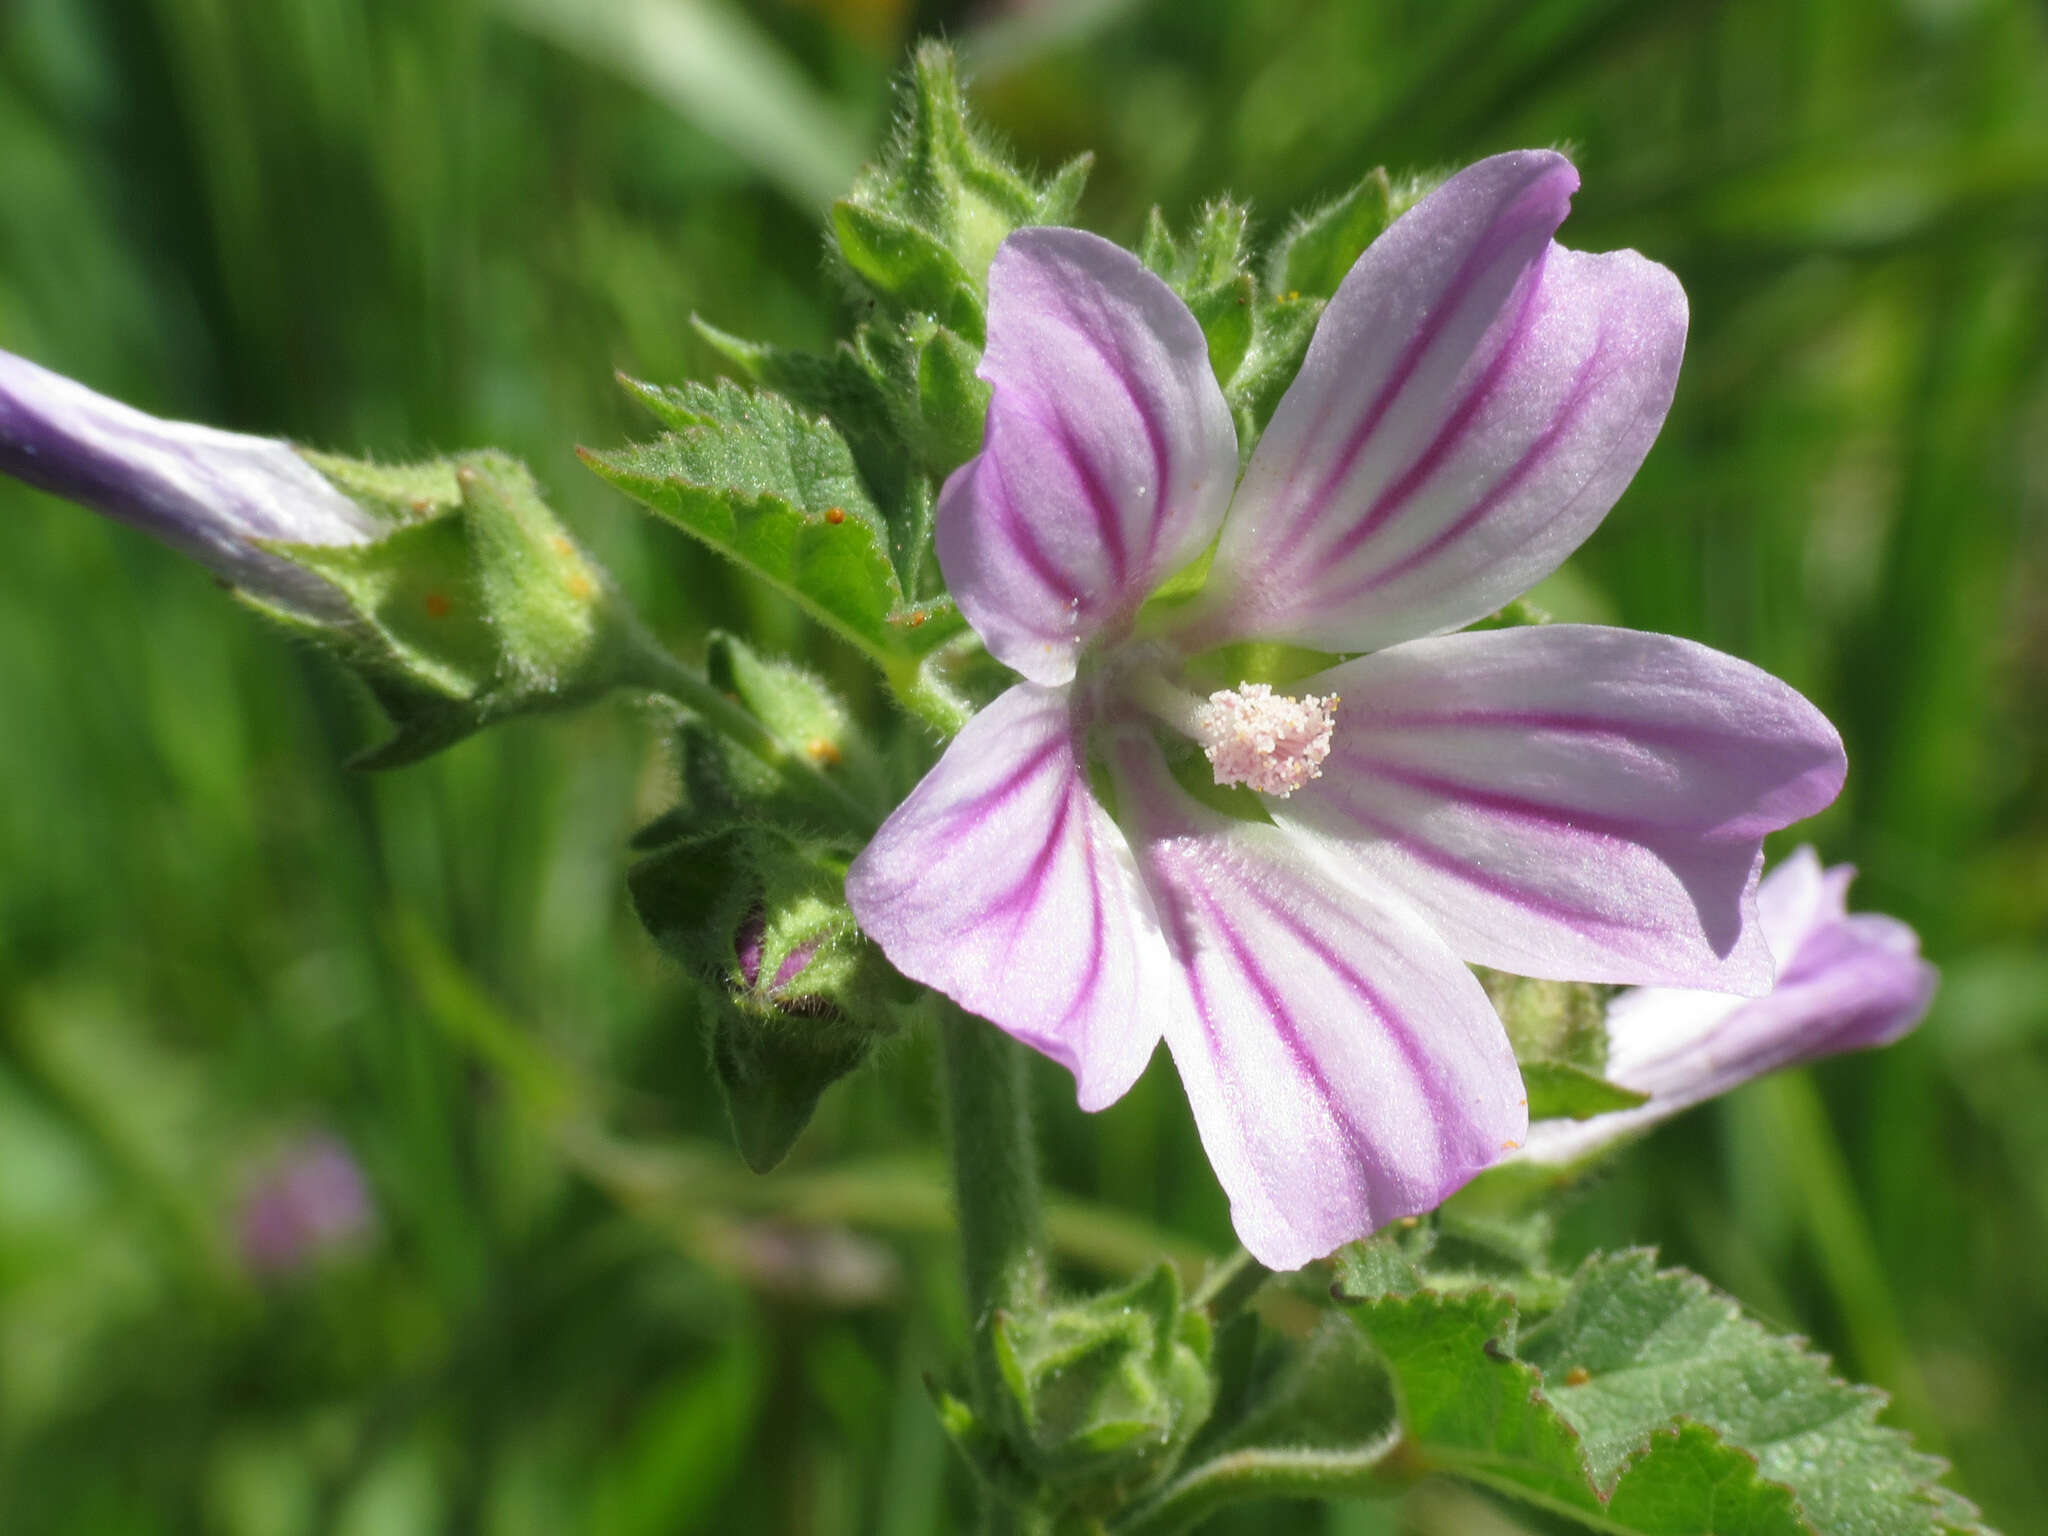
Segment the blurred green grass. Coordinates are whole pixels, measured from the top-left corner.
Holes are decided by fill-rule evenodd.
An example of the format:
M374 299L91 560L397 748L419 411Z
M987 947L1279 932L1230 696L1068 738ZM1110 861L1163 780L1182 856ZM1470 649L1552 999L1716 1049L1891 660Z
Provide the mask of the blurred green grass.
M1697 637L1769 666L1823 703L1850 743L1851 787L1811 836L1864 871L1856 899L1912 921L1948 978L1929 1025L1900 1048L1753 1089L1665 1129L1575 1204L1568 1243L1656 1242L1899 1395L1894 1415L1956 1457L1960 1481L2010 1533L2048 1527L2048 710L2048 12L2029 0L1042 1L1010 8L873 0L16 0L0 13L0 343L155 410L392 458L494 442L526 456L654 623L682 650L737 624L857 682L812 630L598 486L570 450L637 430L609 375L709 376L687 316L789 343L819 344L845 320L822 273L818 203L887 126L887 76L912 30L944 29L976 64L986 116L1041 164L1096 150L1087 216L1127 238L1153 201L1178 218L1224 189L1250 196L1267 228L1371 166L1447 166L1519 144L1569 143L1585 174L1570 243L1638 247L1677 270L1694 303L1692 354L1659 448L1554 599L1574 612ZM0 1527L10 1532L938 1532L956 1529L966 1494L918 1385L958 1344L956 1289L930 1200L931 1063L914 1043L832 1094L783 1185L752 1181L725 1150L692 1002L631 921L619 877L625 838L667 792L656 723L622 708L505 728L405 774L362 779L338 765L375 728L363 698L153 545L11 485L0 486ZM1047 1161L1057 1187L1206 1247L1228 1243L1226 1216L1169 1073L1092 1119L1045 1070ZM368 1252L285 1286L257 1288L233 1264L234 1203L272 1148L303 1126L334 1127L364 1160L381 1214ZM782 1188L880 1237L831 1261L759 1219ZM1124 1237L1069 1221L1076 1264L1115 1264ZM1285 1529L1385 1530L1371 1511L1299 1511Z

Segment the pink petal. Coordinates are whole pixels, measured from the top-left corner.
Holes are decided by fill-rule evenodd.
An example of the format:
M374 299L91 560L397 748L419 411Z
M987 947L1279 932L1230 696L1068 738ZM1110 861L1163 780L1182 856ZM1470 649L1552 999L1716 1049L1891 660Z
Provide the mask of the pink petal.
M1459 173L1390 228L1358 261L1323 316L1302 367L1256 451L1228 520L1197 622L1197 642L1258 636L1338 651L1362 651L1458 627L1491 612L1555 569L1594 529L1628 484L1657 434L1672 398L1686 335L1687 300L1671 272L1633 252L1585 254L1552 243L1579 177L1563 157L1547 151L1496 156Z
M1079 648L1092 636L1119 628L1163 577L1195 558L1213 538L1231 496L1237 469L1235 432L1197 322L1179 298L1127 252L1096 236L1072 229L1030 227L1007 238L989 269L988 344L978 373L993 386L982 451L948 478L937 511L937 551L949 588L993 655L1037 683L1059 684L1072 678Z
M1758 899L1779 967L1778 981L1766 997L1750 1000L1675 988L1641 987L1618 995L1609 1006L1609 1077L1652 1097L1635 1109L1581 1121L1547 1121L1534 1126L1520 1160L1566 1165L1754 1077L1830 1054L1888 1044L1915 1026L1927 1011L1938 978L1935 969L1920 957L1917 937L1907 925L1880 914L1846 914L1842 902L1851 870L1841 866L1823 873L1811 849L1803 848L1763 880Z
M1463 959L1529 976L1609 982L1654 982L1756 993L1770 985L1772 960L1756 919L1755 885L1763 835L1823 809L1840 790L1846 763L1836 731L1800 694L1754 667L1684 639L1590 626L1561 625L1468 633L1412 642L1342 665L1299 686L1341 695L1333 748L1321 778L1271 810L1282 826L1325 847L1334 846L1414 902Z
M1124 837L1089 790L1064 690L1019 684L977 715L854 863L845 882L849 902L862 927L906 976L935 988L1073 1071L1082 1107L1094 1111L1116 1101L1141 1074L1163 1030L1168 955Z
M1520 1075L1502 1027L1472 973L1401 904L1319 862L1270 826L1226 819L1198 805L1177 788L1150 739L1128 736L1114 749L1121 807L1135 830L1140 863L1179 967L1167 1037L1212 1164L1229 1196L1238 1237L1258 1260L1275 1269L1293 1269L1395 1219L1431 1209L1522 1138L1528 1113Z

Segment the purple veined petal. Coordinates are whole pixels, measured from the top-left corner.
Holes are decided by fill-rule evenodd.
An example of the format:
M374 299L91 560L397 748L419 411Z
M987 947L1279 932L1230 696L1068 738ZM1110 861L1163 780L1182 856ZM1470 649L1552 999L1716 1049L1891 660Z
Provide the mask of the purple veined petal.
M892 814L848 872L846 895L858 921L901 972L945 994L1073 1071L1082 1108L1100 1110L1123 1095L1144 1069L1164 1029L1167 953L1125 838L1091 792L1078 749L1067 690L1017 684L973 719L908 799Z
M343 622L351 612L338 591L322 579L256 546L256 539L329 546L369 541L386 531L376 518L337 490L284 442L154 418L7 352L0 351L0 471L139 528L182 552L264 602L320 622Z
M1231 497L1237 469L1235 427L1210 367L1204 334L1184 303L1130 254L1093 234L1065 228L1030 228L1014 233L1000 247L989 270L988 344L978 374L992 386L982 451L948 478L936 514L937 553L950 590L993 655L1037 683L1056 685L1072 678L1079 649L1090 637L1123 624L1161 579L1197 556L1213 537Z
M1853 871L1844 866L1823 872L1811 848L1804 848L1762 880L1758 900L1780 970L1771 993L1755 1000L1676 988L1648 987L1622 992L1609 1004L1609 1078L1651 1096L1635 1109L1578 1121L1539 1121L1516 1161L1566 1166L1752 1078L1831 1054L1888 1044L1914 1027L1926 1013L1939 976L1920 955L1917 937L1907 925L1880 914L1847 914L1842 900Z
M1497 156L1462 171L1399 220L1360 258L1324 313L1302 367L1257 448L1227 521L1203 601L1191 617L1197 643L1255 636L1351 653L1456 628L1491 612L1554 570L1598 525L1645 458L1673 398L1687 327L1687 301L1673 274L1634 252L1582 254L1551 242L1579 180L1568 160L1548 151Z
M1234 1226L1247 1249L1267 1267L1292 1270L1400 1217L1431 1209L1520 1141L1528 1121L1525 1091L1504 1030L1474 976L1432 932L1394 900L1325 863L1269 826L1228 820L1198 805L1174 784L1152 740L1130 734L1114 747L1119 803L1178 968L1167 1038L1212 1164L1230 1199Z
M1271 810L1282 828L1352 859L1413 902L1463 959L1524 975L1571 980L1675 985L1760 993L1772 982L1771 954L1757 921L1755 886L1764 835L1823 809L1838 794L1846 768L1835 729L1796 691L1748 664L1683 639L1593 626L1560 625L1465 633L1411 642L1338 666L1299 686L1341 696L1333 745L1320 778Z

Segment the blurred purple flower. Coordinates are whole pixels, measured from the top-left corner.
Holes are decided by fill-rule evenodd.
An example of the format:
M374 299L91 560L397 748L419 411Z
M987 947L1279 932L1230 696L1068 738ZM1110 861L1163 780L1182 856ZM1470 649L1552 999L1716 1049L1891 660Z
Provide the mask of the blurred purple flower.
M1642 1106L1581 1121L1551 1120L1533 1124L1524 1147L1512 1161L1568 1166L1747 1080L1827 1055L1889 1044L1919 1024L1929 1005L1939 976L1921 956L1913 929L1889 916L1845 910L1852 866L1823 869L1813 849L1803 846L1762 881L1758 894L1760 924L1779 967L1771 992L1754 1000L1714 992L1658 987L1635 988L1615 996L1608 1008L1610 1080L1651 1096Z
M1026 677L973 719L855 863L846 886L855 914L897 967L1069 1067L1088 1110L1120 1098L1166 1039L1246 1247L1269 1267L1293 1268L1393 1219L1431 1208L1524 1136L1527 1109L1513 1052L1467 961L1534 976L1764 990L1772 972L1753 909L1762 837L1832 801L1845 771L1839 737L1807 701L1751 666L1681 639L1573 624L1455 634L1553 571L1597 526L1645 457L1671 400L1685 340L1686 300L1670 272L1634 253L1582 254L1553 243L1579 179L1561 155L1532 151L1487 159L1456 176L1386 230L1346 276L1239 484L1236 432L1198 323L1179 298L1126 251L1079 230L1033 227L1010 236L991 265L984 377L992 389L982 449L943 488L935 534L949 588L992 654ZM1364 654L1300 682L1292 699L1246 684L1200 699L1182 669L1193 655L1245 639ZM1248 786L1268 820L1226 814L1181 788L1172 757L1201 774L1201 747L1218 782ZM1214 548L1193 600L1138 613L1162 583Z
M374 1208L363 1172L345 1145L331 1135L317 1132L294 1143L266 1171L246 1194L239 1212L239 1248L245 1268L258 1277L293 1274L366 1236L374 1221Z
M158 420L7 352L0 351L0 471L141 529L198 561L261 602L315 623L346 623L351 611L339 591L319 577L261 548L259 540L331 546L368 542L389 528L330 484L287 443L190 424Z

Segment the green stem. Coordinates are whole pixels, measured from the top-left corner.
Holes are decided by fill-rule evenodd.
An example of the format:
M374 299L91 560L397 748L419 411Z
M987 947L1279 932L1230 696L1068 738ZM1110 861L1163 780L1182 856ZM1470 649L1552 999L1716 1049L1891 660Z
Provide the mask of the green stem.
M1043 1306L1047 1287L1046 1248L1023 1049L992 1026L944 1003L938 1020L941 1066L972 1346L975 1407L987 1423L1004 1422L999 1408L1005 1389L995 1348L994 1323L999 1313ZM1027 1517L990 1499L984 1516L988 1536L1004 1536L1027 1529Z
M1250 1448L1224 1454L1180 1474L1160 1492L1111 1526L1117 1536L1180 1536L1224 1506L1249 1500L1296 1499L1323 1501L1341 1497L1387 1497L1405 1487L1406 1473L1388 1467L1400 1460L1401 1437L1397 1427L1375 1442L1354 1449Z
M706 725L729 739L774 771L794 791L835 824L864 836L871 835L879 821L874 812L835 782L806 753L777 736L755 716L648 638L632 646L622 681L662 695L692 712Z
M1232 1316L1251 1300L1273 1273L1241 1247L1232 1255L1215 1266L1204 1278L1191 1297L1190 1305L1208 1310L1214 1320L1220 1323Z

